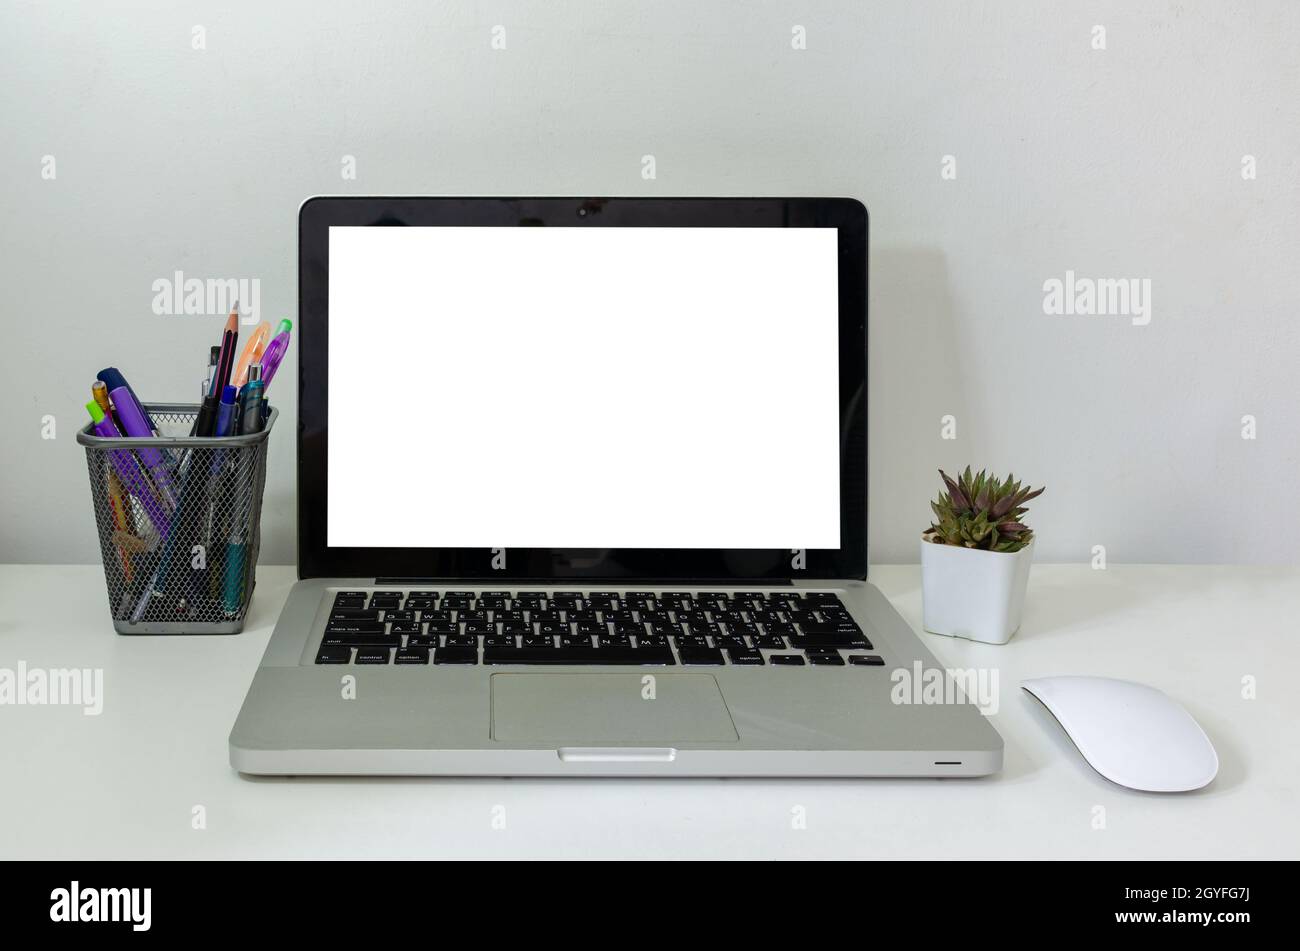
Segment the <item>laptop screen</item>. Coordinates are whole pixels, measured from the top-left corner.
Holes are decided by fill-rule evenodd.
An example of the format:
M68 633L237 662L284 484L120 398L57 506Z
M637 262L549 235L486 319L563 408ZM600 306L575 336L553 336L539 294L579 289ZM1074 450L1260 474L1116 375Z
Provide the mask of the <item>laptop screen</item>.
M837 229L785 227L329 227L328 428L327 543L330 547L832 549L841 547Z

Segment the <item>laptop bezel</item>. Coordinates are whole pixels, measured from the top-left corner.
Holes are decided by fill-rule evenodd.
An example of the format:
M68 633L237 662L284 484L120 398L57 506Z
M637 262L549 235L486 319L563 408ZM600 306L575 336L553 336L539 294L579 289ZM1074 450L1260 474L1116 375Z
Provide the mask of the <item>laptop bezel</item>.
M861 201L844 198L569 198L320 196L307 199L299 210L299 357L297 451L298 577L457 579L466 581L659 580L736 582L789 580L797 578L864 579L867 571L866 327L868 213ZM835 227L838 235L840 450L840 547L836 549L611 549L345 548L328 546L328 251L330 226L733 227ZM739 440L751 431L754 450L772 465L798 465L798 433L788 434L790 452L783 458L777 439L782 435L766 431L760 419L747 426L738 419L728 430ZM375 446L376 465L382 465L382 446Z

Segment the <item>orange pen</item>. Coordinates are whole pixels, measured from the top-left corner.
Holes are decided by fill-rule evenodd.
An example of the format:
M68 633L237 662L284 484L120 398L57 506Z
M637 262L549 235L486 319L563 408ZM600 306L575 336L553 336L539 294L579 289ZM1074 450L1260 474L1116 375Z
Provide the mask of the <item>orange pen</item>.
M270 337L271 329L269 322L262 322L250 336L237 364L231 383L237 387L242 387L247 381L249 366L254 363L259 363Z

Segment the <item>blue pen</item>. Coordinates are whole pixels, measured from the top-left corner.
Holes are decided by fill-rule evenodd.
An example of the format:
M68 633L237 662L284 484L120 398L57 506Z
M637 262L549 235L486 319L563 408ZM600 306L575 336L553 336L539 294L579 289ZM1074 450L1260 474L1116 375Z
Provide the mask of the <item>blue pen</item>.
M220 404L218 408L215 436L224 437L234 435L234 429L237 393L236 387L232 385L226 385L222 391Z

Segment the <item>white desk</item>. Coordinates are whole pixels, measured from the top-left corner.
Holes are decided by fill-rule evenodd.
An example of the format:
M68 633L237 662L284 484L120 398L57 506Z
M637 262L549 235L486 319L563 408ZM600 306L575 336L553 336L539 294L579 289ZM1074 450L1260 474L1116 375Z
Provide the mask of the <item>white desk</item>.
M953 667L998 667L1002 698L993 722L1006 740L1005 770L983 780L770 781L247 779L230 770L227 735L293 578L292 568L262 567L249 625L238 637L121 637L112 632L99 566L0 566L0 667L98 667L104 670L104 709L99 717L61 706L0 706L0 858L343 857L1300 857L1300 755L1297 751L1300 569L1040 566L1034 568L1023 629L1007 646L997 647L922 635L940 660ZM1017 686L1022 677L1060 673L1116 675L1156 685L1184 703L1218 746L1222 771L1210 788L1186 795L1139 794L1114 786L1091 771L1047 714ZM873 569L873 578L917 630L921 613L918 567ZM1257 699L1242 699L1242 677L1257 678ZM205 807L206 829L192 829L193 807ZM1104 808L1105 829L1096 829L1097 807ZM801 808L806 829L791 821Z

